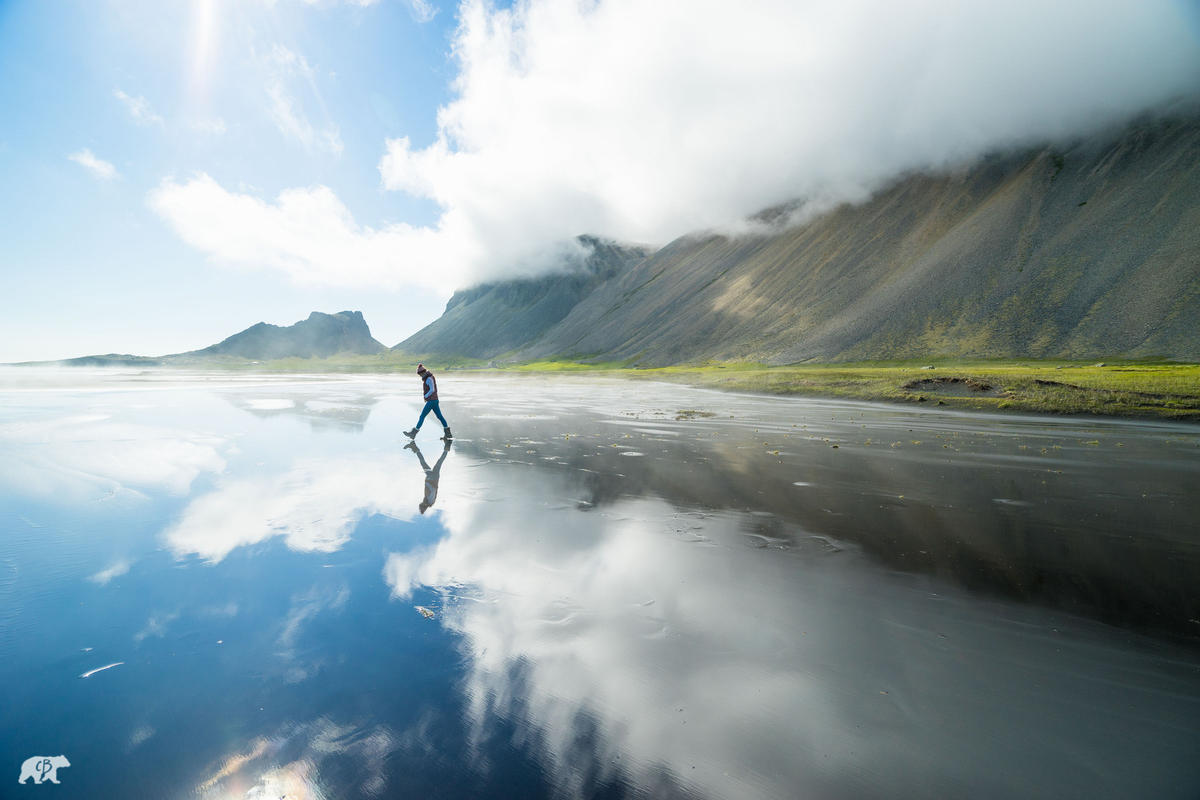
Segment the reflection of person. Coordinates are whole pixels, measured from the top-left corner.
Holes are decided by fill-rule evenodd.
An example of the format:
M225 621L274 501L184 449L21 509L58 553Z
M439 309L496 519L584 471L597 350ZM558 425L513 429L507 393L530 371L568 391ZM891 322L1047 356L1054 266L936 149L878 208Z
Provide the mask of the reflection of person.
M409 443L406 448L411 450L416 454L425 473L424 496L419 506L420 513L424 514L436 501L440 476L440 470L451 448L450 440L446 440L442 454L432 469L425 460L421 451L414 441Z
M403 432L410 438L414 438L419 431L428 413L432 410L444 427L444 439L448 440L452 438L451 428L440 410L436 381L432 373L422 364L418 364L417 373L422 378L422 389L423 397L426 402L416 425L413 429Z

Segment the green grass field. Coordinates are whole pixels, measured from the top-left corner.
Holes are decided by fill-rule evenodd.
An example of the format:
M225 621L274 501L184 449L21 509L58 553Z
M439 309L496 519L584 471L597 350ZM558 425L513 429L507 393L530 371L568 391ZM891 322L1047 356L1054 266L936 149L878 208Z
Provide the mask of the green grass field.
M1200 364L1114 362L1105 364L1054 361L900 362L821 364L773 367L757 364L716 364L637 369L621 365L550 361L516 365L505 371L549 373L594 372L633 378L664 380L735 391L927 404L966 409L1187 419L1200 419Z
M654 377L731 390L943 405L958 408L1068 414L1089 414L1187 419L1200 419L1200 364L1135 363L1009 362L988 362L866 363L777 367L750 365L717 365L633 371L639 377Z

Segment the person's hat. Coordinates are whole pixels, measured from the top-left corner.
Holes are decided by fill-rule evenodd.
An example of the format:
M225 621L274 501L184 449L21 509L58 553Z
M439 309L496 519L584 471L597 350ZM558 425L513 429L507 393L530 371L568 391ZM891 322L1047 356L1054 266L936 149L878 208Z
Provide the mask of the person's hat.
M425 371L425 367L424 367L423 363L419 363L416 370L417 374L420 374Z

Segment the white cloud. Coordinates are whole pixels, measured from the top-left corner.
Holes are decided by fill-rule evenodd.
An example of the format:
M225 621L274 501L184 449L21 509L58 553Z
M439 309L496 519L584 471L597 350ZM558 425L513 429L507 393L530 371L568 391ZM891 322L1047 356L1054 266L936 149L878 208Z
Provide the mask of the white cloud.
M327 186L285 190L271 204L248 194L227 191L208 175L201 174L181 183L169 178L150 194L150 206L172 225L183 240L223 262L279 269L301 284L399 288L405 284L420 283L445 290L457 276L443 268L448 247L455 249L454 243L444 241L437 231L400 224L377 229L357 224L349 211ZM456 246L467 247L470 243L465 240ZM464 253L456 261L467 260Z
M267 109L272 121L284 136L299 143L309 152L322 150L339 157L344 149L338 127L327 119L327 124L319 129L310 122L300 101L292 89L293 79L302 79L307 86L311 95L324 110L324 103L316 83L314 70L303 56L277 43L264 59L267 69L266 91L269 101Z
M648 3L618 0L590 4L535 0L504 11L476 1L465 4L455 50L460 63L457 99L439 112L439 141L415 151L405 139L390 140L380 168L386 186L435 199L448 215L463 214L475 235L488 244L509 239L516 230L534 238L594 232L628 240L662 242L693 229L723 225L777 203L797 198L855 199L903 170L942 165L976 156L986 150L1079 131L1198 88L1200 48L1183 23L1181 5L1169 2L1090 2L970 4L765 0L730 5L716 0Z
M95 176L104 180L110 180L118 176L118 172L113 164L95 156L90 149L86 148L80 151L68 155L68 159L86 168Z
M820 209L841 201L857 201L902 172L963 163L987 151L1082 133L1199 90L1200 49L1183 4L1166 0L979 3L753 0L734 5L716 0L599 0L530 0L506 9L470 0L462 5L453 51L458 63L454 100L439 110L436 141L416 146L405 136L389 139L379 165L383 186L433 200L442 209L437 223L426 228L361 229L328 188L316 187L282 194L275 205L209 185L209 199L260 212L276 223L235 246L212 233L193 243L222 258L271 265L308 281L345 283L345 266L369 251L371 268L351 267L352 276L388 285L427 281L434 270L442 288L547 264L547 245L584 233L657 244L696 229L728 227L770 205L802 198ZM281 130L310 149L339 149L303 118L283 84L271 94L271 112ZM304 243L281 242L278 232L306 227L315 203L337 216L324 238L306 234ZM286 75L312 75L304 59L280 47L271 56ZM330 257L329 250L349 246L345 257Z
M218 117L193 120L190 124L190 127L197 132L213 136L219 136L224 135L227 131L227 126L223 118Z
M164 125L164 119L152 110L147 99L142 96L133 97L118 88L114 90L114 95L126 108L137 123L143 125Z
M376 4L379 0L340 0L347 5L363 7L368 7ZM302 0L306 5L313 6L331 4L337 4L339 0ZM273 4L274 0L267 0Z
M406 0L406 3L409 7L411 13L415 20L421 23L425 23L430 21L437 15L437 9L431 3L426 0Z

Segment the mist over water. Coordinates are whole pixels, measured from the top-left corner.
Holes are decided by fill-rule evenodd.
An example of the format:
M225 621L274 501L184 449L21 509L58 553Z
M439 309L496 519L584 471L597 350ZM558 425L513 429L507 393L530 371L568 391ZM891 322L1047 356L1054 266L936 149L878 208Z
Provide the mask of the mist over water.
M1200 596L1198 592L1200 433L1193 425L962 414L882 405L739 396L638 381L438 376L444 410L460 439L445 447L428 425L409 450L402 435L420 408L412 379L83 371L0 373L0 731L5 764L63 752L63 787L90 797L652 796L714 798L998 796L1192 797L1200 787Z

